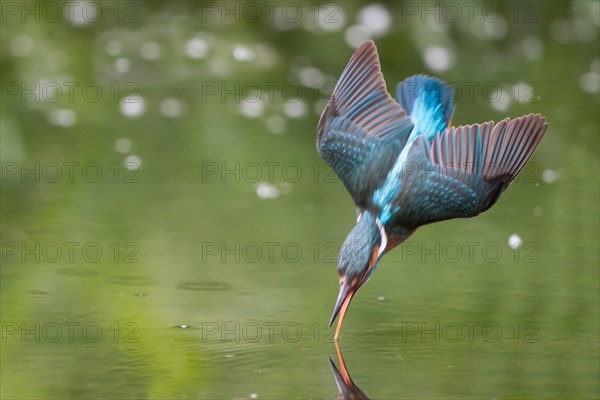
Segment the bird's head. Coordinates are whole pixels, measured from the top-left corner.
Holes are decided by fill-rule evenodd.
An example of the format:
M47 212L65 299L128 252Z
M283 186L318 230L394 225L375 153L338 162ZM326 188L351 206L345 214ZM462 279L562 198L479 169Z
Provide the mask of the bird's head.
M339 314L339 318L335 336L336 340L342 325L345 313L352 298L358 289L369 279L386 247L387 243L387 237L381 222L369 212L365 211L360 215L356 225L349 234L344 243L339 254L337 267L339 276L340 290L329 324L331 326Z

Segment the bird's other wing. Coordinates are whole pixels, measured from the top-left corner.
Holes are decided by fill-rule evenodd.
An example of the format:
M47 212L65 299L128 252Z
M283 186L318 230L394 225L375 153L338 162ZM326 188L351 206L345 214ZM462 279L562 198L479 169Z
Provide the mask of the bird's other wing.
M387 92L380 65L376 47L372 41L368 41L358 48L346 66L320 119L317 131L317 147L321 156L333 169L349 191L356 205L362 208L367 208L372 193L384 178L409 138L412 125L404 110L395 102Z
M431 141L422 136L412 142L399 195L394 201L397 211L394 215L394 220L408 228L414 228L429 223L454 218L475 216L491 207L529 160L546 131L547 125L545 118L538 114L530 114L513 120L505 119L496 124L492 122L448 128L443 133L435 135Z
M414 125L413 135L424 135L430 139L436 134L442 132L450 125L452 116L454 112L454 88L439 79L422 74L409 77L397 85L397 99L402 108L407 112Z

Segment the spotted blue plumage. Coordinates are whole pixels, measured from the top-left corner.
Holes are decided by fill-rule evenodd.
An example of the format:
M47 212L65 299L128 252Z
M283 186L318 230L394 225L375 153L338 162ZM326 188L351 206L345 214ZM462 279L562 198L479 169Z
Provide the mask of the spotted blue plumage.
M450 218L474 216L488 208L525 164L545 131L545 119L537 114L510 121L505 120L498 124L490 123L451 128L450 124L454 109L454 89L438 79L424 75L415 75L397 85L397 103L387 93L374 43L368 42L357 50L345 69L319 122L317 146L321 155L338 175L352 196L359 210L371 210L386 227L404 219L404 225L411 229L423 224ZM509 137L514 139L509 147L504 140Z

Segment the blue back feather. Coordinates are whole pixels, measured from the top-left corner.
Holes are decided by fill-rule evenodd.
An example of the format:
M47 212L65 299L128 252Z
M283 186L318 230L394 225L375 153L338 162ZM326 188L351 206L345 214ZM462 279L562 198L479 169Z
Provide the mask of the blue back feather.
M415 75L398 84L397 91L397 99L400 105L406 110L414 125L414 128L411 136L423 135L430 139L437 133L441 133L450 125L450 121L454 110L454 89L439 79L423 75Z

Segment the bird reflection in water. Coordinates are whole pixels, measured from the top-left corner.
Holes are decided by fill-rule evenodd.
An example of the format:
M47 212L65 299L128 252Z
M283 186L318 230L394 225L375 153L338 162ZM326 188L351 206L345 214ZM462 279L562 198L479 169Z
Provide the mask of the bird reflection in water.
M338 342L334 341L339 365L339 370L333 361L329 357L329 364L333 374L339 392L337 398L341 400L369 399L368 395L355 384L347 370Z

